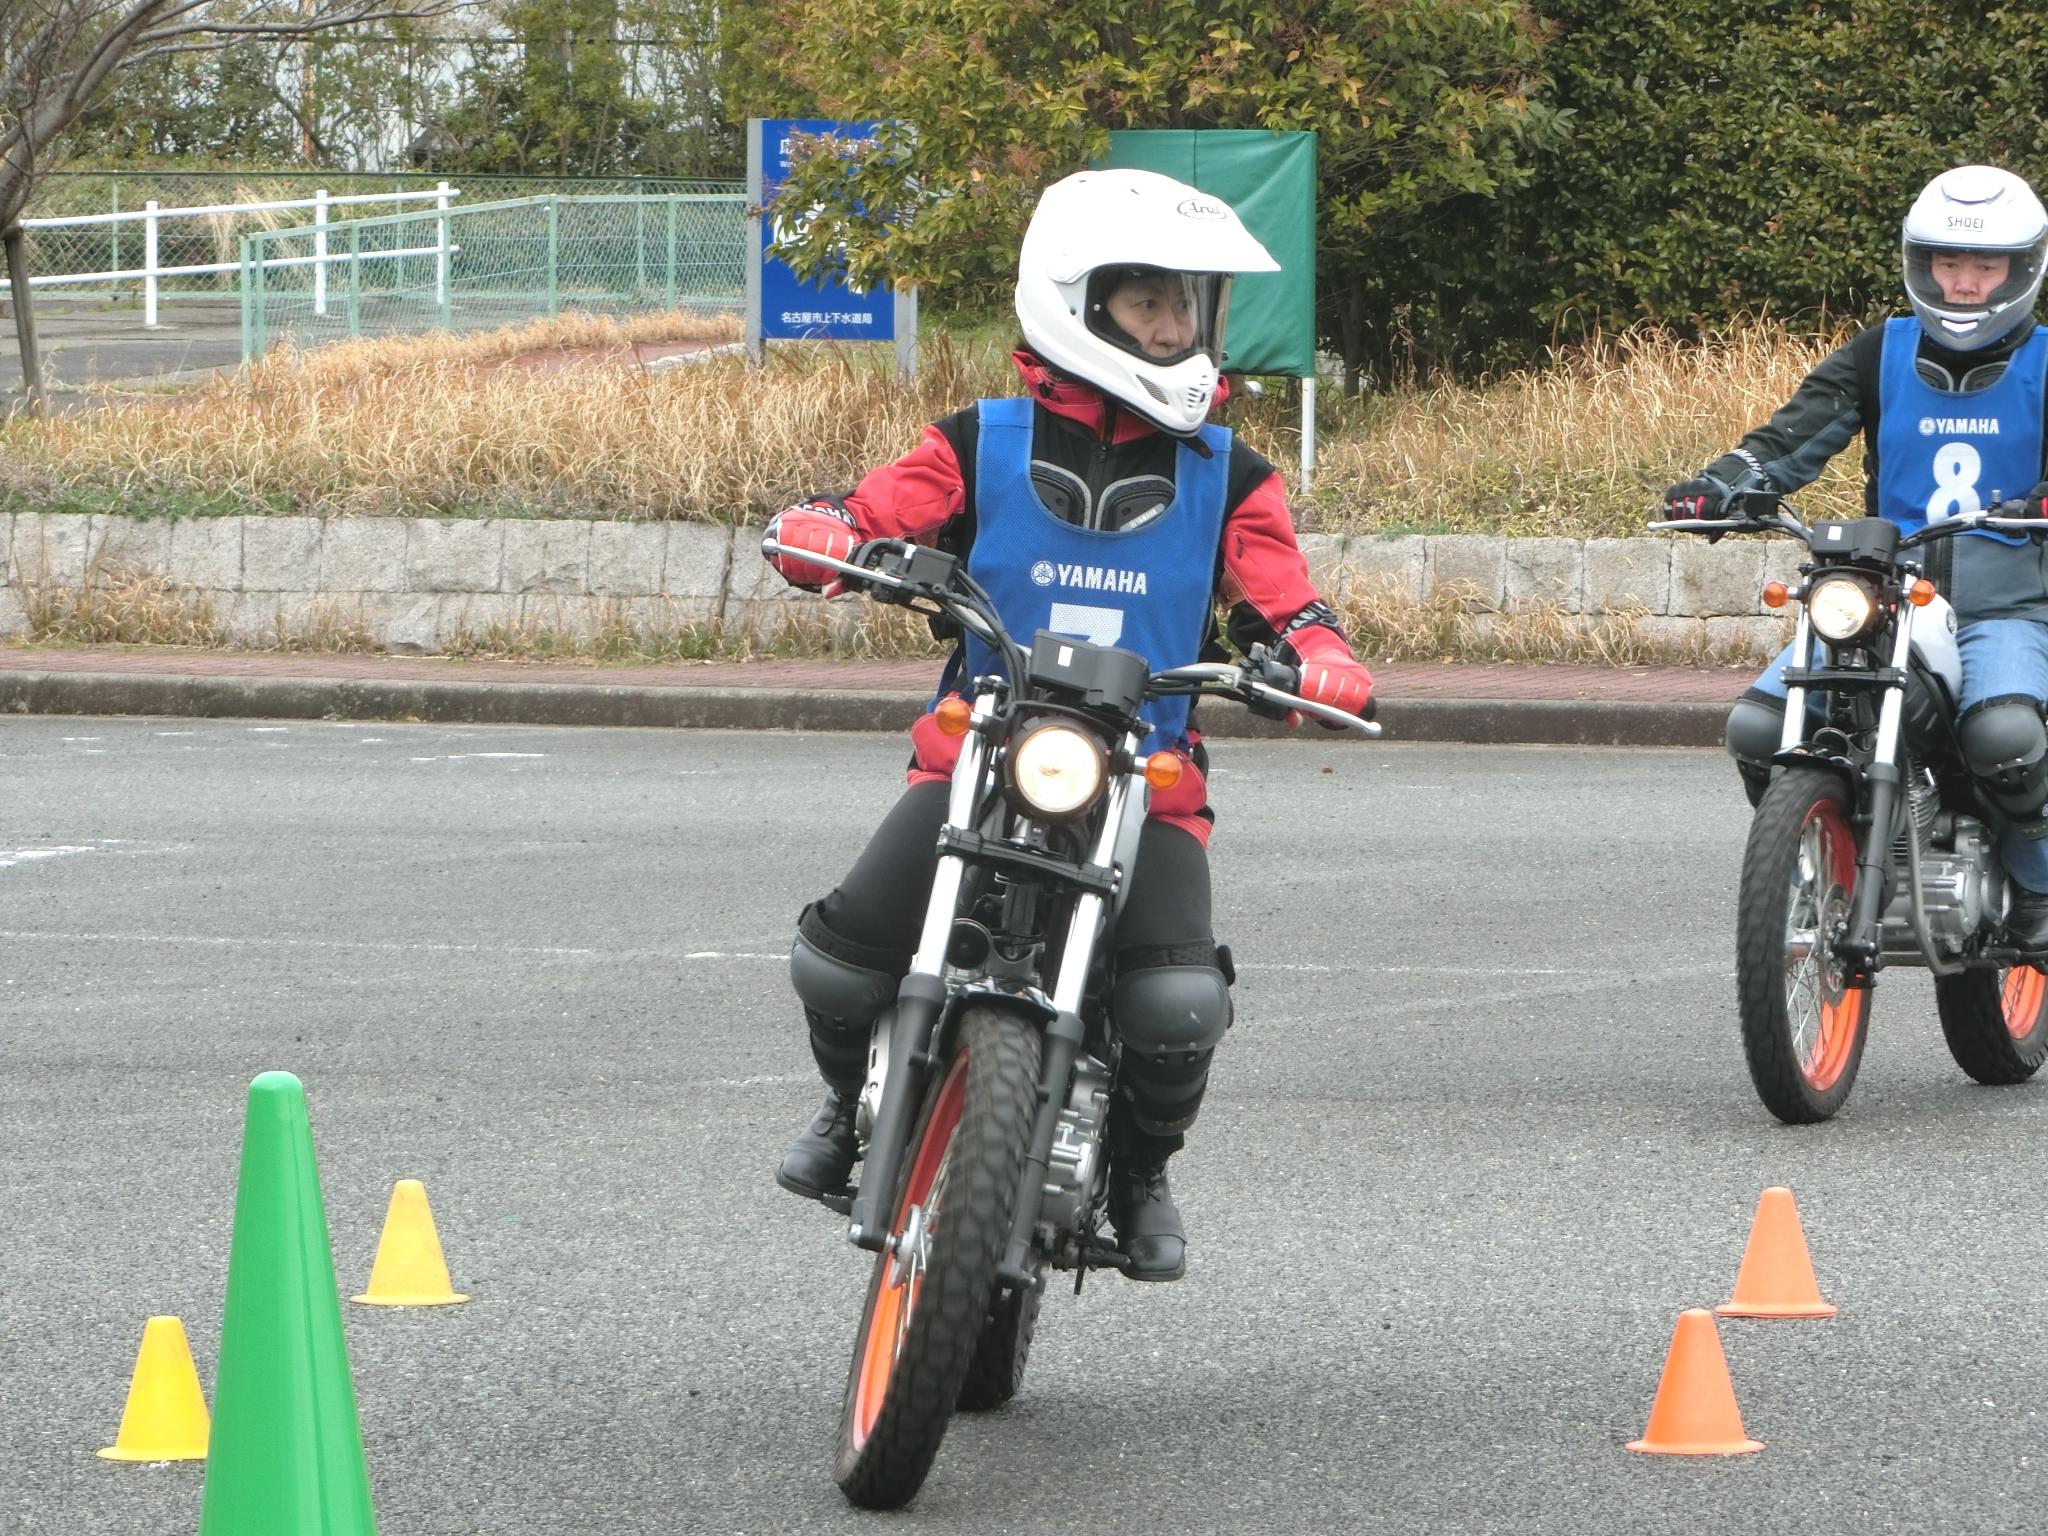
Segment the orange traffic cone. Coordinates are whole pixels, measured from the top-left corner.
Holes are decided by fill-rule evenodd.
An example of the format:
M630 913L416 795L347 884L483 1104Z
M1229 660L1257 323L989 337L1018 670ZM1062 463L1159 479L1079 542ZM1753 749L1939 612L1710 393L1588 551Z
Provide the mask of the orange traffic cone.
M350 1300L361 1304L391 1306L447 1305L468 1301L467 1295L455 1293L422 1183L409 1179L395 1183L367 1289Z
M1763 1445L1745 1436L1731 1380L1713 1316L1706 1309L1693 1308L1680 1312L1644 1437L1627 1444L1630 1451L1680 1455L1729 1455L1759 1451Z
M115 1445L98 1451L101 1458L123 1461L156 1462L205 1459L211 1422L181 1320L168 1315L147 1319Z
M1792 1193L1785 1187L1771 1187L1762 1192L1731 1300L1714 1309L1719 1316L1762 1318L1823 1318L1836 1315L1838 1308L1821 1298Z

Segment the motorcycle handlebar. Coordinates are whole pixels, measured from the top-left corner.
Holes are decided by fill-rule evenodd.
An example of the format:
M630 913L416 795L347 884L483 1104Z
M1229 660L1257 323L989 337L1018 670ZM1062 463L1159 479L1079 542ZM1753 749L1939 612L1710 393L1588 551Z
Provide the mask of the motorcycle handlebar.
M1202 663L1152 675L1150 687L1167 684L1167 691L1203 692L1212 684L1214 693L1246 702L1299 711L1375 739L1383 733L1379 725L1330 706L1308 700L1272 681L1283 676L1298 688L1298 673L1255 646L1250 668L1220 663ZM787 550L771 537L763 537L761 548L765 557L789 552L806 563L835 571L855 582L930 598L964 626L999 648L1015 646L979 607L959 595L933 590L869 565L851 562L805 550ZM903 541L877 541L856 551L900 549ZM1193 685L1187 690L1174 690L1174 684Z
M1247 668L1225 663L1199 663L1154 674L1150 684L1164 693L1184 692L1198 694L1213 691L1213 696L1231 697L1241 702L1298 711L1372 738L1382 736L1382 726L1341 710L1302 697L1251 674Z
M1984 530L2034 537L2048 536L2048 520L2018 514L2031 503L2021 498L1998 501L1991 508L1944 518L1900 539L1898 547L1904 550L1968 532ZM1650 521L1646 530L1707 534L1739 532L1779 532L1806 539L1810 527L1797 516L1790 504L1778 493L1748 492L1733 499L1767 504L1771 515L1718 519L1670 519Z

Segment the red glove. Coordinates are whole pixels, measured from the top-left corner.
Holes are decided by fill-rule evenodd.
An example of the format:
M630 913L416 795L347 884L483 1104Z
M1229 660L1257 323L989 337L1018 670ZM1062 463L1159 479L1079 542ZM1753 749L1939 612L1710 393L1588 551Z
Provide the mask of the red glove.
M1356 715L1363 715L1370 702L1373 683L1369 670L1352 656L1343 638L1325 625L1310 625L1289 634L1282 640L1283 656L1298 668L1301 676L1300 697Z
M767 534L785 549L806 551L845 561L859 542L851 515L827 502L813 501L790 506L768 523ZM808 563L790 553L769 556L769 562L791 585L816 591L838 583L841 574L831 568Z

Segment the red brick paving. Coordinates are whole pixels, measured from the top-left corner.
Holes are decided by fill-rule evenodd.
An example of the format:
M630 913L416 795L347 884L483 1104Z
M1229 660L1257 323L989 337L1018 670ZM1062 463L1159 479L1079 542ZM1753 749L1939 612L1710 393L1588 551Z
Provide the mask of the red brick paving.
M603 666L570 661L518 662L378 655L254 653L123 647L50 649L17 646L0 649L0 672L86 672L196 676L545 683L651 688L762 688L920 693L933 686L940 666L936 660L849 661L777 660ZM1749 682L1751 670L1564 665L1443 664L1404 662L1373 665L1381 698L1596 700L1663 702L1732 702Z

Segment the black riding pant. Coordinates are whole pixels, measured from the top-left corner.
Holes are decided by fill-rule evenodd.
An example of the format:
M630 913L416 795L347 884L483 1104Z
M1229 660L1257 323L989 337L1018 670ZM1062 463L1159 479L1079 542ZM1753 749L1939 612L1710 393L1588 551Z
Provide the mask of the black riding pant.
M1149 819L1142 830L1133 882L1113 936L1118 986L1118 1028L1126 1044L1121 1071L1124 1127L1171 1151L1200 1108L1214 1047L1211 1031L1197 1030L1197 1048L1188 1049L1186 1020L1143 1017L1148 994L1174 1008L1185 994L1169 979L1217 972L1211 986L1228 1018L1212 929L1210 880L1206 848L1182 828ZM801 914L798 931L810 946L837 960L899 978L907 971L919 937L935 873L937 834L945 819L949 784L933 782L911 786L896 803L840 885ZM831 1019L810 1015L813 1051L827 1082L856 1083L865 1073L867 1020ZM1156 972L1163 985L1148 989L1143 972ZM1154 1038L1162 1043L1157 1051L1133 1048Z

